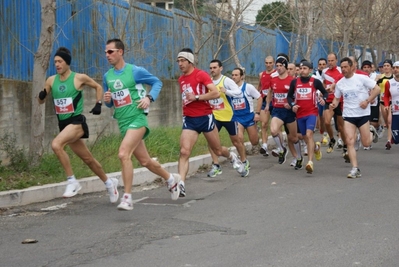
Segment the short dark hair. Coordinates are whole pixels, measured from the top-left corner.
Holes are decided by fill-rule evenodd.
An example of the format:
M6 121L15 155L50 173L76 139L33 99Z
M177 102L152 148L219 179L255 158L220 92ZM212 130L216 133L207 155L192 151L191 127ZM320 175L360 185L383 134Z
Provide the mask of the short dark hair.
M111 43L114 43L115 44L115 48L123 50L123 54L124 54L125 48L124 44L120 39L116 38L112 39L109 39L106 43L107 45Z
M240 76L243 76L244 74L244 72L242 68L237 67L232 70L234 71L235 70L239 70L240 74Z
M319 58L318 63L321 61L325 61L327 64L327 62L326 58Z
M349 57L345 57L341 59L340 63L347 62L348 62L349 66L353 66L353 62Z
M213 59L213 61L212 59L210 63L218 63L218 66L221 67L222 67L222 62L221 61L217 59Z

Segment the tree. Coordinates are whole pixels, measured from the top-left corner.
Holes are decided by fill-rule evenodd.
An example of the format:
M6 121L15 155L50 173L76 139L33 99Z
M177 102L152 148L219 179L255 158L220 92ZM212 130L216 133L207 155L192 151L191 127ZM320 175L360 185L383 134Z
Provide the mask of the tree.
M293 28L292 21L293 17L290 11L290 7L286 3L277 1L269 4L265 4L258 12L256 19L256 23L267 28L273 29L278 28L282 30L282 31L291 32Z
M39 46L34 56L33 79L33 87L31 95L32 103L31 127L29 151L32 161L32 165L36 165L43 154L44 146L43 144L44 140L44 132L45 128L44 119L44 105L39 105L37 98L45 83L46 76L46 72L48 68L53 44L55 21L56 0L40 0L41 8L41 31L39 39Z

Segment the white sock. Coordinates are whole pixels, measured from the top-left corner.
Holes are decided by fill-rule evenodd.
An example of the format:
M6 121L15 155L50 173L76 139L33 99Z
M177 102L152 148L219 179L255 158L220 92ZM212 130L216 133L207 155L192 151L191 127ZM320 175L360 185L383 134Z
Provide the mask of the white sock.
M109 188L113 186L113 183L111 179L109 177L104 183L107 188Z
M132 195L127 193L124 193L123 198L125 199L132 200Z
M171 174L168 180L167 178L167 182L169 186L173 185L174 183L174 178Z
M76 182L76 179L74 175L70 176L67 177L68 182Z
M182 180L178 183L181 184L184 186L185 186L184 180L183 182Z

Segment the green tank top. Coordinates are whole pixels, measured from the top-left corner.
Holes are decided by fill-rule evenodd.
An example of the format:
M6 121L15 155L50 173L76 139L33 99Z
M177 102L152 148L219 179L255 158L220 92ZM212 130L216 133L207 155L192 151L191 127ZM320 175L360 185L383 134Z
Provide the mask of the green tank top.
M105 76L106 82L110 91L112 95L112 99L115 109L114 114L114 118L118 120L123 120L131 118L144 113L144 110L137 108L137 101L145 97L146 91L142 84L136 84L133 76L134 66L131 64L126 64L122 71L117 71L113 68L108 71Z
M56 75L54 81L52 85L52 90L51 90L54 103L55 111L57 115L59 120L65 120L71 117L79 115L83 112L83 97L82 92L76 89L74 85L75 72L71 72L69 76L65 81L61 81L59 74Z

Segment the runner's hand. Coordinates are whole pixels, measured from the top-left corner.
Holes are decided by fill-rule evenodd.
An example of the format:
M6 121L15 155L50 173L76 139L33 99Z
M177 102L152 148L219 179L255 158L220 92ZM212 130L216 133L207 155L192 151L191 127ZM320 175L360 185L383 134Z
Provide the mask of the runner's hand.
M96 103L96 104L92 110L89 112L94 114L92 115L100 115L101 113L101 108L102 104L100 103Z
M47 95L47 93L46 89L43 89L43 91L39 92L39 98L40 100L44 100Z

